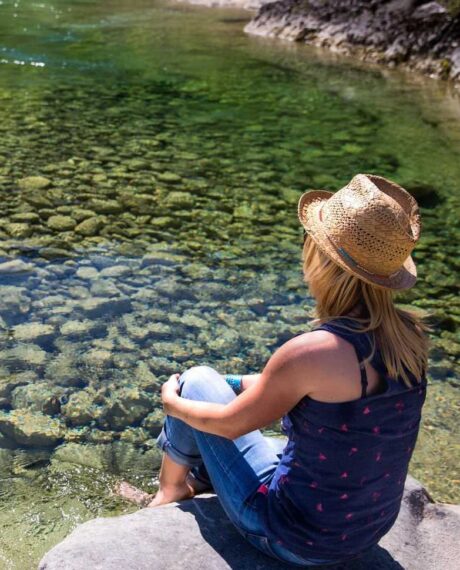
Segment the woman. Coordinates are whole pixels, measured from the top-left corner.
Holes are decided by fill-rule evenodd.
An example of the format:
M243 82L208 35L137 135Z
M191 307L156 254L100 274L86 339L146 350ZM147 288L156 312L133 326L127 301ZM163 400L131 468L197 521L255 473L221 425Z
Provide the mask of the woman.
M416 201L406 190L382 177L358 174L339 192L308 191L299 198L298 216L306 231L303 252L304 278L316 303L317 326L310 332L297 335L277 349L260 375L223 376L209 366L196 366L173 376L161 387L166 419L156 444L164 451L158 491L153 499L125 484L121 493L151 507L192 497L205 487L213 488L230 520L249 542L273 558L299 566L344 562L362 554L388 532L398 515L408 466L416 442L425 394L429 340L426 333L431 330L414 311L398 309L393 302L394 291L411 288L416 280L416 268L410 255L420 235L420 217ZM281 452L258 430L280 418L287 442Z

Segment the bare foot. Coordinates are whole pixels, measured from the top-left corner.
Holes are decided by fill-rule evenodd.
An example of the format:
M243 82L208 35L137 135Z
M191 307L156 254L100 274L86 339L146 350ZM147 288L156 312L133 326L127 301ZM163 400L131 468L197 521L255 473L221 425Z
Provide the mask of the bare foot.
M196 495L195 490L191 485L184 481L184 484L176 486L160 487L155 496L153 500L147 504L147 507L155 507L173 502L179 501L192 498Z
M114 492L125 499L135 503L144 508L152 499L154 495L149 494L137 488L125 481L123 481L115 487Z
M190 472L189 472L186 477L186 481L194 490L196 495L206 492L213 492L213 488L208 485L196 479L195 477L191 476Z

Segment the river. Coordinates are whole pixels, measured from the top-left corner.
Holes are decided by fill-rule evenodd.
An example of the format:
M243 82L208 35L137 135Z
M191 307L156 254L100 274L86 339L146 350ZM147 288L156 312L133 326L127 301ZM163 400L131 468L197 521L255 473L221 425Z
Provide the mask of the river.
M211 8L163 1L0 1L0 546L0 568L18 570L34 568L42 554L82 521L136 510L110 494L113 483L123 477L153 492L161 457L154 443L163 419L159 387L171 374L197 364L210 364L224 373L258 373L276 348L291 337L308 330L313 304L301 276L302 231L296 211L298 197L309 188L339 190L358 172L380 174L398 182L414 194L421 206L422 237L413 254L419 276L416 286L395 300L431 313L433 326L428 395L420 436L410 469L439 501L458 502L459 319L460 105L444 83L360 62L308 46L246 35L242 29L252 14L236 8ZM263 431L280 434L278 424Z

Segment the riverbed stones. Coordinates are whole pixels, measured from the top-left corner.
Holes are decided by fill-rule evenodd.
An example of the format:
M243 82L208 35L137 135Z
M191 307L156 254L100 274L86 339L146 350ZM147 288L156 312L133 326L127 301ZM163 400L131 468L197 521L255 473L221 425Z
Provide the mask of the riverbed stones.
M84 266L78 268L75 274L78 278L91 281L92 280L99 276L99 272L96 268L89 266Z
M61 407L60 398L65 392L64 388L58 386L52 385L47 382L39 382L17 387L12 391L11 399L11 404L14 409L22 409L34 412L40 412L47 415L53 416L57 414L61 411Z
M112 299L103 297L96 296L82 300L78 308L81 310L84 315L90 318L97 318L105 316L118 316L124 313L130 312L132 309L132 305L130 299L126 297L116 298Z
M30 341L39 344L46 344L53 340L55 334L55 330L54 326L36 322L22 323L24 324L15 325L12 329L14 339L21 342L26 341Z
M177 174L172 172L166 171L162 171L157 174L158 180L162 182L170 183L175 184L181 182L181 177Z
M9 366L10 366L19 370L25 370L43 365L47 359L47 352L37 345L32 343L19 342L10 349L4 351L4 355Z
M122 205L118 201L109 199L104 200L95 198L90 201L89 205L92 210L98 214L117 214L122 212Z
M88 337L94 332L100 328L100 324L90 319L85 319L83 320L71 320L64 323L62 325L60 328L60 333L64 336L73 339L77 339L81 338Z
M31 370L21 372L11 373L5 368L0 368L0 398L4 398L8 404L10 401L10 397L13 391L18 387L34 383L37 378L37 374Z
M93 216L85 219L76 225L74 229L75 233L88 237L97 235L104 225L104 221L102 217L98 216Z
M132 273L132 268L128 266L124 265L112 265L114 266L104 268L100 272L100 277L105 278L123 278Z
M95 393L94 389L88 389L77 391L70 395L66 404L62 406L62 414L65 420L72 426L82 426L87 425L96 420L101 415L101 408L95 404Z
M126 387L120 389L106 400L102 413L98 421L99 425L104 428L119 430L135 424L141 421L153 408L153 403L152 399L148 394L136 387Z
M72 217L59 214L48 217L47 224L50 229L55 230L60 232L68 230L73 230L76 225L76 221Z
M163 426L165 418L165 415L162 409L157 409L152 412L146 416L142 422L142 425L152 436L157 437L159 434Z
M155 196L148 194L128 192L122 192L119 196L120 203L125 207L135 212L143 212L150 211L156 206L157 200Z
M53 447L64 438L65 427L59 419L49 417L42 413L25 410L13 410L10 412L0 412L0 431L20 445L35 447Z
M51 181L47 178L42 176L30 176L18 180L18 185L20 189L27 191L36 191L43 190L47 188L51 185Z
M13 222L18 222L23 223L27 225L29 224L38 223L40 220L40 216L34 212L18 212L18 213L11 215L10 218Z
M13 222L11 223L5 223L3 227L10 236L14 238L22 238L29 237L32 233L32 229L28 223L23 223Z
M33 264L25 262L20 259L14 259L0 263L0 276L3 275L26 273L33 271L35 269ZM1 290L3 290L6 294L14 292L14 288L8 289L2 286Z

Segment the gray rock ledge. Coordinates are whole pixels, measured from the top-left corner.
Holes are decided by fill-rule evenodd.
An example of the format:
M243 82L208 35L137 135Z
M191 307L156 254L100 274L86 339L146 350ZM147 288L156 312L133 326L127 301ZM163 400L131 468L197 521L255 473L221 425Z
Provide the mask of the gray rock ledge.
M460 88L460 12L450 11L440 2L420 0L280 0L261 5L257 14L244 28L245 33L302 42L331 49L336 52L353 55L365 61L383 63L391 67L400 66L418 71L430 76L451 80L454 87Z
M222 570L226 569L249 570L273 570L295 566L280 563L258 551L243 539L226 516L215 494L203 494L192 499L155 508L141 509L133 514L107 518L98 518L80 525L66 538L46 554L39 564L39 570L180 570ZM460 506L434 503L419 482L410 477L406 480L405 493L399 517L391 531L361 559L345 565L329 566L329 570L453 570L458 568L460 525Z

